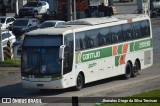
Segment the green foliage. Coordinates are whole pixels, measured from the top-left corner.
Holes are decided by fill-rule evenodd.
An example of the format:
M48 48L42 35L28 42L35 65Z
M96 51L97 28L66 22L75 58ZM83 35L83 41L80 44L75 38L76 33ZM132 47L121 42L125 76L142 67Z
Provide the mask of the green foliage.
M21 62L20 60L14 60L6 59L4 62L0 63L0 64L4 65L2 64L11 65L15 65L20 66Z
M133 95L132 97L160 97L160 89L156 90L152 90L154 91L145 92L140 94Z

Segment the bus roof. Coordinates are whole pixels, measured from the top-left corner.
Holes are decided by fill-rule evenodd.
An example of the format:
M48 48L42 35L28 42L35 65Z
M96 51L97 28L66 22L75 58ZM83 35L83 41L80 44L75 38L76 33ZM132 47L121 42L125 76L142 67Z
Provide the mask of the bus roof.
M41 35L39 34L44 35L61 35L65 33L66 31L75 29L84 28L90 26L94 26L102 24L112 23L115 22L122 21L130 19L144 19L142 18L143 16L146 20L148 17L147 15L137 14L124 14L122 15L115 15L111 17L106 17L90 18L80 19L72 21L66 22L66 25L56 27L52 27L41 29L34 30L30 32L29 32L25 35Z

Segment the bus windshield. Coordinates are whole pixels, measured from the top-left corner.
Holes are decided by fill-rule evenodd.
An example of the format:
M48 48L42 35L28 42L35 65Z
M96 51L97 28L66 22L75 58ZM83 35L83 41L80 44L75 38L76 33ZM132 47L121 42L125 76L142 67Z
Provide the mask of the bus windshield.
M34 74L60 74L61 72L61 60L59 58L59 47L57 44L59 40L59 45L61 44L61 38L59 38L56 35L54 40L54 36L50 37L32 37L34 38L30 37L25 38L23 46L22 59L22 71L23 73ZM57 42L54 46L54 43L50 43L50 42L54 42L55 39L57 39ZM29 42L29 41L33 41L33 39L37 39L35 38L40 39L33 42ZM40 43L39 40L41 41ZM49 39L51 40L48 40Z

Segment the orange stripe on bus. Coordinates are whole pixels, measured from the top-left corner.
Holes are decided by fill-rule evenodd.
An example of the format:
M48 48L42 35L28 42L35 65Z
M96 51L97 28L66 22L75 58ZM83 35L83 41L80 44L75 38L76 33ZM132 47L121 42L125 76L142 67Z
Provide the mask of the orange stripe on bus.
M127 43L123 45L123 53L127 53L128 49L128 43Z
M125 55L121 55L119 61L119 63L120 65L125 64L126 53Z
M113 46L112 50L113 48L113 56L116 55L117 55L117 50L118 46Z

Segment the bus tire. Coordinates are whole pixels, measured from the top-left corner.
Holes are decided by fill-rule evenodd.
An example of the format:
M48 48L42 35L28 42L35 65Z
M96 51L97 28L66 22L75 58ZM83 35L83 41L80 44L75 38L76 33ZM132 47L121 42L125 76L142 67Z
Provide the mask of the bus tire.
M131 77L131 73L132 69L131 64L128 62L127 62L125 70L124 79L129 79Z
M138 74L139 69L140 69L138 61L136 60L134 64L133 69L131 75L132 77L136 77Z
M84 85L84 79L81 73L79 73L77 77L76 84L76 90L78 91L82 89Z

